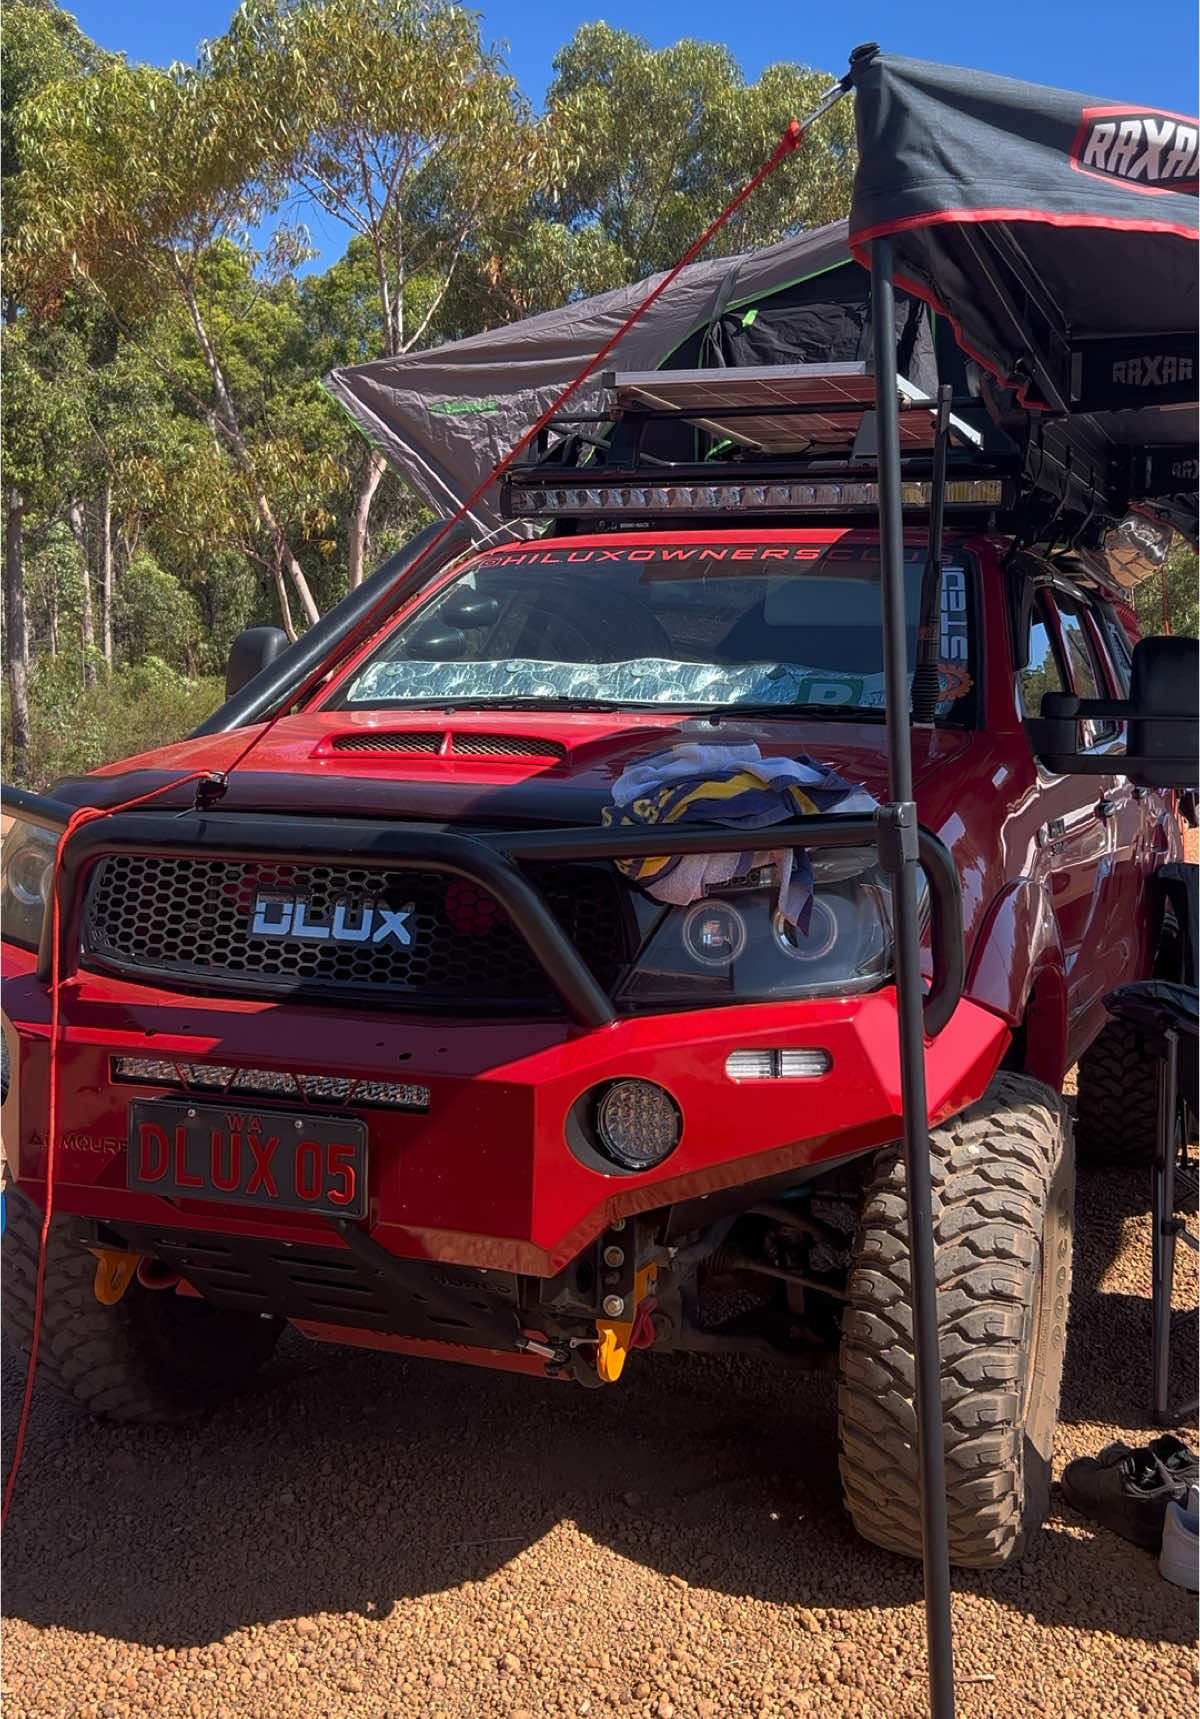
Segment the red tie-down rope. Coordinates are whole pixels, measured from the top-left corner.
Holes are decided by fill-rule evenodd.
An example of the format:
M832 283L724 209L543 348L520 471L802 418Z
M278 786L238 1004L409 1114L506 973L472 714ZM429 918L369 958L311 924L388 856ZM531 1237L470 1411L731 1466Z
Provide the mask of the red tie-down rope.
M326 662L254 736L221 778L214 771L198 770L113 807L82 807L73 813L60 838L55 854L51 898L52 924L52 961L50 985L49 1096L44 1209L35 1286L34 1315L22 1408L0 1516L0 1528L6 1523L22 1454L33 1394L42 1317L47 1245L53 1206L54 1176L58 1134L57 1098L60 1019L60 920L59 877L62 854L74 831L88 822L123 812L191 781L222 787L288 708L329 671ZM476 504L488 488L504 474L630 330L753 193L800 143L810 125L845 92L845 84L833 86L806 121L792 120L770 156L607 341L442 526L413 566L421 565ZM364 637L389 604L390 595L369 612L358 632Z
M805 121L792 120L767 160L612 335L442 525L410 569L410 573L427 560L450 532L465 518L491 485L501 478L638 321L664 293L741 206L800 143L809 128L845 91L844 84L837 84L825 94L812 114ZM269 732L278 719L329 673L330 663L324 662L253 738L230 768L236 769ZM390 594L384 596L355 629L355 636L365 639L384 616L391 602Z
M111 808L80 807L71 815L58 841L53 868L51 895L52 952L51 957L48 1093L48 1119L45 1168L45 1198L35 1282L34 1312L22 1407L0 1515L0 1528L6 1523L23 1449L32 1400L42 1319L47 1246L53 1208L55 1162L58 1139L58 1056L61 978L59 877L62 854L73 833L86 823L125 811L190 782L209 779L210 771L195 771ZM12 1078L19 1078L19 1070L13 1069Z

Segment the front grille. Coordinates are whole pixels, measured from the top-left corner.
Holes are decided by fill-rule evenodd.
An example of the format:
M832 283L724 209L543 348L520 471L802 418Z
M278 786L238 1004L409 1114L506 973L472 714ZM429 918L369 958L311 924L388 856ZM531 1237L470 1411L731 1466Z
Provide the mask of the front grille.
M480 886L439 872L159 855L111 855L98 862L87 892L82 923L82 959L135 978L155 977L206 990L355 998L380 1005L434 1006L451 1004L466 1011L525 1004L557 1008L557 1001L538 963L498 902ZM614 873L604 865L523 868L601 985L610 988L629 956L623 898ZM302 936L291 935L296 901L303 901ZM343 937L320 936L320 927L338 927Z

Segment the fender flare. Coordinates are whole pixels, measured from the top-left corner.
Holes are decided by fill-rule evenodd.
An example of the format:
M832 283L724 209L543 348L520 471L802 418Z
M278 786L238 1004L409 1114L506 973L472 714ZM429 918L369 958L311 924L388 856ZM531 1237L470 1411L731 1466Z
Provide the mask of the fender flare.
M1066 965L1061 936L1047 887L1025 876L1008 884L993 901L977 937L969 965L965 994L973 1001L1002 1016L1014 1031L1026 1024L1024 1070L1060 1091L1066 1072L1067 1020Z

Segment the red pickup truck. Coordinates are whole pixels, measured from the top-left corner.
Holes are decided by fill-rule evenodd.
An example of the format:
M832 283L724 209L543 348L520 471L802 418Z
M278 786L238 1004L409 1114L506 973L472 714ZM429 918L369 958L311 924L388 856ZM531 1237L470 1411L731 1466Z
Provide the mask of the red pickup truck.
M604 817L623 772L683 745L811 761L886 799L877 539L864 529L709 526L560 535L475 553L408 592L369 639L272 724L212 730L58 787L53 806L117 806L185 777L146 803L82 825L66 844L60 881L58 1123L39 1379L90 1410L122 1419L165 1419L212 1404L247 1381L288 1323L307 1336L617 1388L629 1350L757 1350L793 1366L838 1367L841 1465L847 1507L864 1535L899 1552L921 1552L890 898L869 838L809 848L813 895L803 929L781 914L770 862L681 904L664 903L621 867ZM1069 1299L1073 1152L1062 1082L1073 1064L1104 1068L1105 993L1154 966L1146 877L1180 850L1169 797L1124 780L1118 724L1092 719L1079 738L1111 771L1055 776L1039 763L1041 698L1050 691L1110 700L1127 693L1131 643L1110 590L1070 557L1052 561L960 526L946 537L935 709L911 731L926 892L927 1055L951 1550L959 1565L996 1566L1017 1555L1046 1507ZM3 1317L18 1345L29 1346L47 1165L54 816L30 802L4 841L4 1029L12 1064L3 1122L9 1176ZM917 639L924 538L908 542L909 644ZM1141 1082L1122 1120L1130 1140L1154 1133ZM194 771L215 772L220 798L198 794Z

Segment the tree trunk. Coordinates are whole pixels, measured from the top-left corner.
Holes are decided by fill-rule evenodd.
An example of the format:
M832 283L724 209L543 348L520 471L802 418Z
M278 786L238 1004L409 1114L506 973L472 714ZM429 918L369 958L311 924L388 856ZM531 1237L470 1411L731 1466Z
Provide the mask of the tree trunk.
M72 500L68 509L68 519L79 550L82 566L81 638L82 652L83 682L88 687L95 685L96 673L93 655L94 647L94 634L91 585L87 536L82 508L78 500Z
M101 628L103 655L110 677L113 664L112 620L113 585L112 518L112 497L111 486L106 485L103 491L101 549Z
M405 347L405 325L404 290L406 275L405 243L404 224L398 207L395 212L395 288L394 292L392 326L389 331L393 355L402 352Z
M24 584L23 525L24 504L22 495L15 487L7 491L5 551L6 618L6 651L11 697L11 738L15 761L23 762L28 753L30 737L27 685L27 638Z
M83 679L85 687L94 686L96 681L95 644L90 569L85 561L82 572L83 582L82 590L81 635L83 662Z
M297 637L287 592L287 588L279 558L277 555L271 562L271 570L276 589L280 610L282 627L290 641L295 642Z
M48 650L51 660L56 659L59 653L58 604L58 587L57 574L49 583L47 594Z
M386 469L385 460L373 449L368 449L366 463L357 487L349 523L347 544L349 588L354 589L360 584L364 575L364 565L368 535L369 517L372 500Z
M193 327L209 372L217 402L217 414L232 446L238 465L246 479L260 521L270 537L278 559L289 574L310 626L321 617L305 576L272 512L269 502L254 473L253 465L241 431L235 407L227 387L220 362L201 316L192 281L181 274L180 281Z

